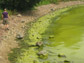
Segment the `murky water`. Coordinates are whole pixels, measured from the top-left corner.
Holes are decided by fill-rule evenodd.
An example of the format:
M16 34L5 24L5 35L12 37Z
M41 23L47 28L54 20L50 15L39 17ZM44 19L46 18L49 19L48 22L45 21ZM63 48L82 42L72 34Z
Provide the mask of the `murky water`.
M50 25L45 33L46 34L43 34L44 39L43 40L46 46L43 48L49 52L49 56L48 60L52 61L50 62L53 63L57 63L55 62L61 63L65 63L62 61L67 60L71 61L69 62L72 63L77 63L81 62L79 63L84 63L84 6L79 6L81 7L74 8L67 12L63 14L57 19L57 17L53 19L51 20L53 20L51 25ZM66 58L62 57L60 58L59 59L58 54L63 54L67 57Z

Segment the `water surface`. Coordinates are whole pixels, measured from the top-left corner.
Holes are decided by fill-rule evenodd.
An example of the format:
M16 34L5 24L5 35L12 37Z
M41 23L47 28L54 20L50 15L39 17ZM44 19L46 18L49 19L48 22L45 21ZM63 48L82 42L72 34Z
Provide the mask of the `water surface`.
M50 62L53 63L62 61L67 60L71 61L73 63L77 63L81 62L79 63L84 63L84 55L83 57L84 49L84 6L80 6L75 8L74 8L63 14L57 19L57 18L56 16L53 20L52 18L52 22L51 24L48 28L46 32L44 33L43 38L44 36L43 40L46 46L43 48L49 52L49 56L48 60L52 61ZM66 58L60 58L56 55L61 54L67 55L66 56ZM52 38L49 38L50 37Z

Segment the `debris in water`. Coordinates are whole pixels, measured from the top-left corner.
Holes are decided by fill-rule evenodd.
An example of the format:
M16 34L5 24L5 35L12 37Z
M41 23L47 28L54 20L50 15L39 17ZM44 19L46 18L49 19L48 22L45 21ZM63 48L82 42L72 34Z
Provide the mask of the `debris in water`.
M70 61L66 60L64 60L64 63L70 63Z
M50 35L49 38L54 38L54 35Z
M58 57L62 57L66 58L67 57L63 54L58 54Z

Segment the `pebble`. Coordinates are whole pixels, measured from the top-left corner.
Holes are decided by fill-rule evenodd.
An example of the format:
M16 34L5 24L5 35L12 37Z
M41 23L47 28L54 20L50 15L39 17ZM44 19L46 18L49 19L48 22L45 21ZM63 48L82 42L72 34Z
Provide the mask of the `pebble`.
M42 46L43 44L43 42L38 42L37 41L36 46Z
M48 53L44 50L43 50L39 52L38 55L46 55Z
M22 17L22 15L20 14L18 14L17 17Z
M19 34L17 34L16 37L18 39L23 39L23 35Z

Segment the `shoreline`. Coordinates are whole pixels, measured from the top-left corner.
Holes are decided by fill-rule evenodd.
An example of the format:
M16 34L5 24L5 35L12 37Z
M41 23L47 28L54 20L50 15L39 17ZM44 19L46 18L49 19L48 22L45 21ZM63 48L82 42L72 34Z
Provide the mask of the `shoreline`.
M30 27L30 29L29 28L27 33L28 35L26 35L26 37L23 39L23 41L22 41L23 43L22 44L26 44L25 47L23 47L22 49L20 49L22 51L23 48L25 51L23 52L22 53L20 52L20 54L21 54L19 57L17 57L17 60L15 60L16 61L16 63L24 62L27 63L30 62L30 63L33 63L34 60L36 61L36 63L43 63L39 61L37 53L39 52L39 48L38 47L28 47L28 49L25 49L25 47L27 48L28 45L31 46L31 45L35 45L37 42L42 42L42 35L40 35L46 31L47 27L49 26L52 21L51 21L51 19L62 14L61 13L67 12L69 10L76 7L75 6L71 6L71 7L64 8L53 12L54 12L50 13L36 20L36 22L32 24L32 26ZM28 58L30 58L30 60L27 60ZM32 58L29 57L32 56ZM12 55L14 55L14 53ZM32 54L34 54L33 56ZM39 37L37 38L37 37ZM38 48L36 49L36 48ZM18 52L17 53L18 54ZM21 55L23 55L21 56ZM29 39L28 38L29 38ZM23 45L24 46L24 45ZM30 53L29 52L30 52ZM25 59L24 59L25 58Z

